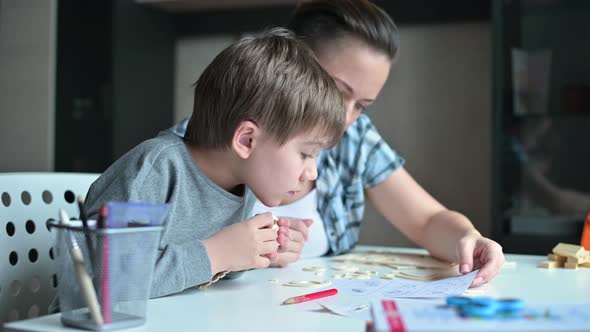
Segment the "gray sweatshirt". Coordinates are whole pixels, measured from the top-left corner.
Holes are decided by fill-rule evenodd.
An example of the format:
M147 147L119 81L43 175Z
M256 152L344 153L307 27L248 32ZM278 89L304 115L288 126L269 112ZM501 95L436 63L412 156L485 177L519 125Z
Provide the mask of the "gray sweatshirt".
M165 229L162 234L154 275L151 297L159 297L179 292L185 289L207 282L212 279L210 260L202 241L216 233L226 226L245 220L252 209L256 199L250 190L246 189L243 197L231 194L214 183L202 172L191 156L182 139L172 133L163 133L158 137L145 141L127 153L106 170L91 186L87 196L86 207L91 218L96 218L100 206L110 201L121 201L155 203L170 203L171 207L165 220Z

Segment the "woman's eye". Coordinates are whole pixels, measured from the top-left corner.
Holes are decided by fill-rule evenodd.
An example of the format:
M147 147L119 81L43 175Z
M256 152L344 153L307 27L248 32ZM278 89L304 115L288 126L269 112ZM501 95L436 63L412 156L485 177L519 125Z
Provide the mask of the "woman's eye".
M366 107L363 105L359 103L358 102L355 106L356 109L362 112L366 110Z
M310 154L305 153L301 153L301 155L302 159L306 159L314 157Z

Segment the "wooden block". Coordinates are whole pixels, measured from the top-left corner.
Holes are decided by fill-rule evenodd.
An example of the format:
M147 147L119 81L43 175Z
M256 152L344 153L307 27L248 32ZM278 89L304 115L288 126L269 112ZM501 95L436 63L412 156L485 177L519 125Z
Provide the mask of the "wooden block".
M563 243L559 243L553 248L552 253L562 256L573 257L586 257L586 250L582 247L578 245L569 244Z
M557 262L555 261L541 261L540 263L539 261L538 267L548 269L556 268L557 266Z
M563 263L566 261L567 257L558 255L556 254L548 254L548 260Z
M423 269L407 270L403 270L399 273L396 274L396 277L414 280L420 280L425 281L436 280L449 277L454 276L460 275L455 267L450 269Z
M574 263L571 263L567 262L564 264L564 268L569 269L576 269L578 268L578 264Z
M581 258L577 257L567 257L567 259L566 263L575 264L577 265L586 263L590 262L590 258L586 257Z
M590 262L586 263L580 264L577 266L581 267L590 268Z
M517 264L515 261L505 261L502 267L503 269L506 268L515 268Z

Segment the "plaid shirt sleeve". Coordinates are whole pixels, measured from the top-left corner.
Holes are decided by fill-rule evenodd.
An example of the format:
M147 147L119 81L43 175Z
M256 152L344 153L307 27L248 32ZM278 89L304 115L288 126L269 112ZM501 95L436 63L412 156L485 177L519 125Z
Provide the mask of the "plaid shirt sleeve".
M404 161L382 138L375 127L367 116L363 114L346 131L343 136L335 147L322 153L318 159L318 178L316 182L316 187L318 191L318 209L324 223L330 247L330 254L340 254L351 250L358 241L365 205L365 189L369 189L381 183L395 170L403 166Z

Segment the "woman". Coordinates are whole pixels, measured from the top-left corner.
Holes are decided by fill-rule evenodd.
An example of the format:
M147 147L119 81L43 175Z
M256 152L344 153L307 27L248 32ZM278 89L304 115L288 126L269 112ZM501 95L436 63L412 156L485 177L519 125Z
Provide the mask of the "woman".
M363 111L374 102L386 81L398 49L399 41L397 28L389 16L381 9L367 0L318 0L299 4L288 26L313 49L322 67L333 77L342 93L347 113L347 129L337 146L318 155L318 177L316 181L301 182L300 190L290 193L278 208L269 209L259 204L253 213L271 211L276 215L290 217L279 220L281 252L274 266L284 266L298 259L301 255L305 257L344 253L352 249L358 241L366 197L370 199L381 214L410 239L426 249L434 256L448 261L457 262L461 273L467 273L476 268L480 268L471 286L477 286L488 281L498 273L505 259L499 244L482 236L464 215L447 209L420 186L403 167L404 160L387 145ZM179 135L183 135L182 122L174 129Z

